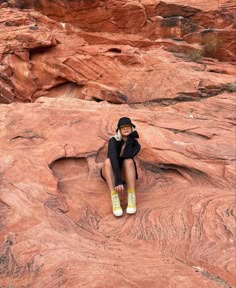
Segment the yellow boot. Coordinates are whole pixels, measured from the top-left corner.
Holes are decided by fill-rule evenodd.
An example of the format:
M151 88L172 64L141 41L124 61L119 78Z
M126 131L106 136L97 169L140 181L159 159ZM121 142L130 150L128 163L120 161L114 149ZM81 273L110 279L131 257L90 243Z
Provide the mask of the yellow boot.
M118 193L116 191L112 191L111 193L112 207L113 214L118 217L123 215L123 211L120 205L120 201Z
M133 190L128 189L128 205L126 209L126 212L129 214L134 214L136 211L136 198L135 191Z

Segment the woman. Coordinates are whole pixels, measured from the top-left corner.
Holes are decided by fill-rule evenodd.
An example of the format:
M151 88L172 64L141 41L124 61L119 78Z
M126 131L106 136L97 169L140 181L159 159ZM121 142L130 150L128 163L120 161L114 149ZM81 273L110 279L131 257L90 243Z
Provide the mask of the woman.
M135 125L132 123L130 118L126 117L123 117L119 119L116 130L117 134L110 139L108 143L108 151L107 158L104 163L101 172L101 177L105 180L111 193L112 209L114 216L123 216L123 211L120 205L119 193L124 192L124 184L128 185L127 186L128 197L128 203L126 211L128 214L132 214L136 212L135 180L138 179L138 176L136 164L134 158L139 152L141 147L138 141L135 139L140 137L135 129Z

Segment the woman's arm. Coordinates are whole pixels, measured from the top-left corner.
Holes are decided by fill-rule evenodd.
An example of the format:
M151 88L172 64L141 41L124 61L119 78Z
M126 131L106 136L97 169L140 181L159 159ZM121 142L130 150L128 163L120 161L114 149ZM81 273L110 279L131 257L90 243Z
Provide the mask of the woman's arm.
M137 138L139 138L139 136L136 130L132 132L128 136L125 148L123 153L122 156L123 157L127 159L128 158L132 158L136 156L140 150L141 149L141 145L139 143L136 139Z

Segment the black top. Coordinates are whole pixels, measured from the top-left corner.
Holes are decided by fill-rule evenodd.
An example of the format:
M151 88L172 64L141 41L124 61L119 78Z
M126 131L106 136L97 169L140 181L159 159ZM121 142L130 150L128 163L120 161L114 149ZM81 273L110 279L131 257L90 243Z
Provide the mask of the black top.
M123 184L123 182L121 178L120 168L120 163L123 163L123 160L126 159L132 158L134 162L134 158L136 154L137 155L140 150L141 146L137 140L135 139L140 137L139 136L137 132L138 131L134 131L129 134L127 138L126 145L123 151L123 154L120 156L122 145L124 144L124 140L118 141L113 137L109 140L108 145L108 151L107 158L109 158L110 159L114 174L115 178L115 186L117 186ZM136 179L137 177L137 169L136 171ZM136 170L136 166L135 164L135 168Z

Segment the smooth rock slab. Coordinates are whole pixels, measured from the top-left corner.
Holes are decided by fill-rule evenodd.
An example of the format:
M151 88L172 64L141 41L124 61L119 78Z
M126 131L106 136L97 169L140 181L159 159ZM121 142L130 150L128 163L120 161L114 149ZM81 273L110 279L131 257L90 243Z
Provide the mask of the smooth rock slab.
M233 287L234 283L235 196L234 192L235 158L234 93L226 93L218 96L195 102L181 103L167 107L161 107L155 104L130 106L126 105L115 106L104 102L96 103L66 97L54 99L40 98L33 104L21 104L1 105L0 122L1 161L0 166L0 242L0 283L5 286L24 287L120 287ZM108 189L99 174L100 167L106 156L107 141L114 133L118 117L129 115L136 125L139 132L142 149L137 159L139 178L137 185L138 212L134 215L125 215L117 219L112 214ZM122 206L126 206L125 194L122 198Z

